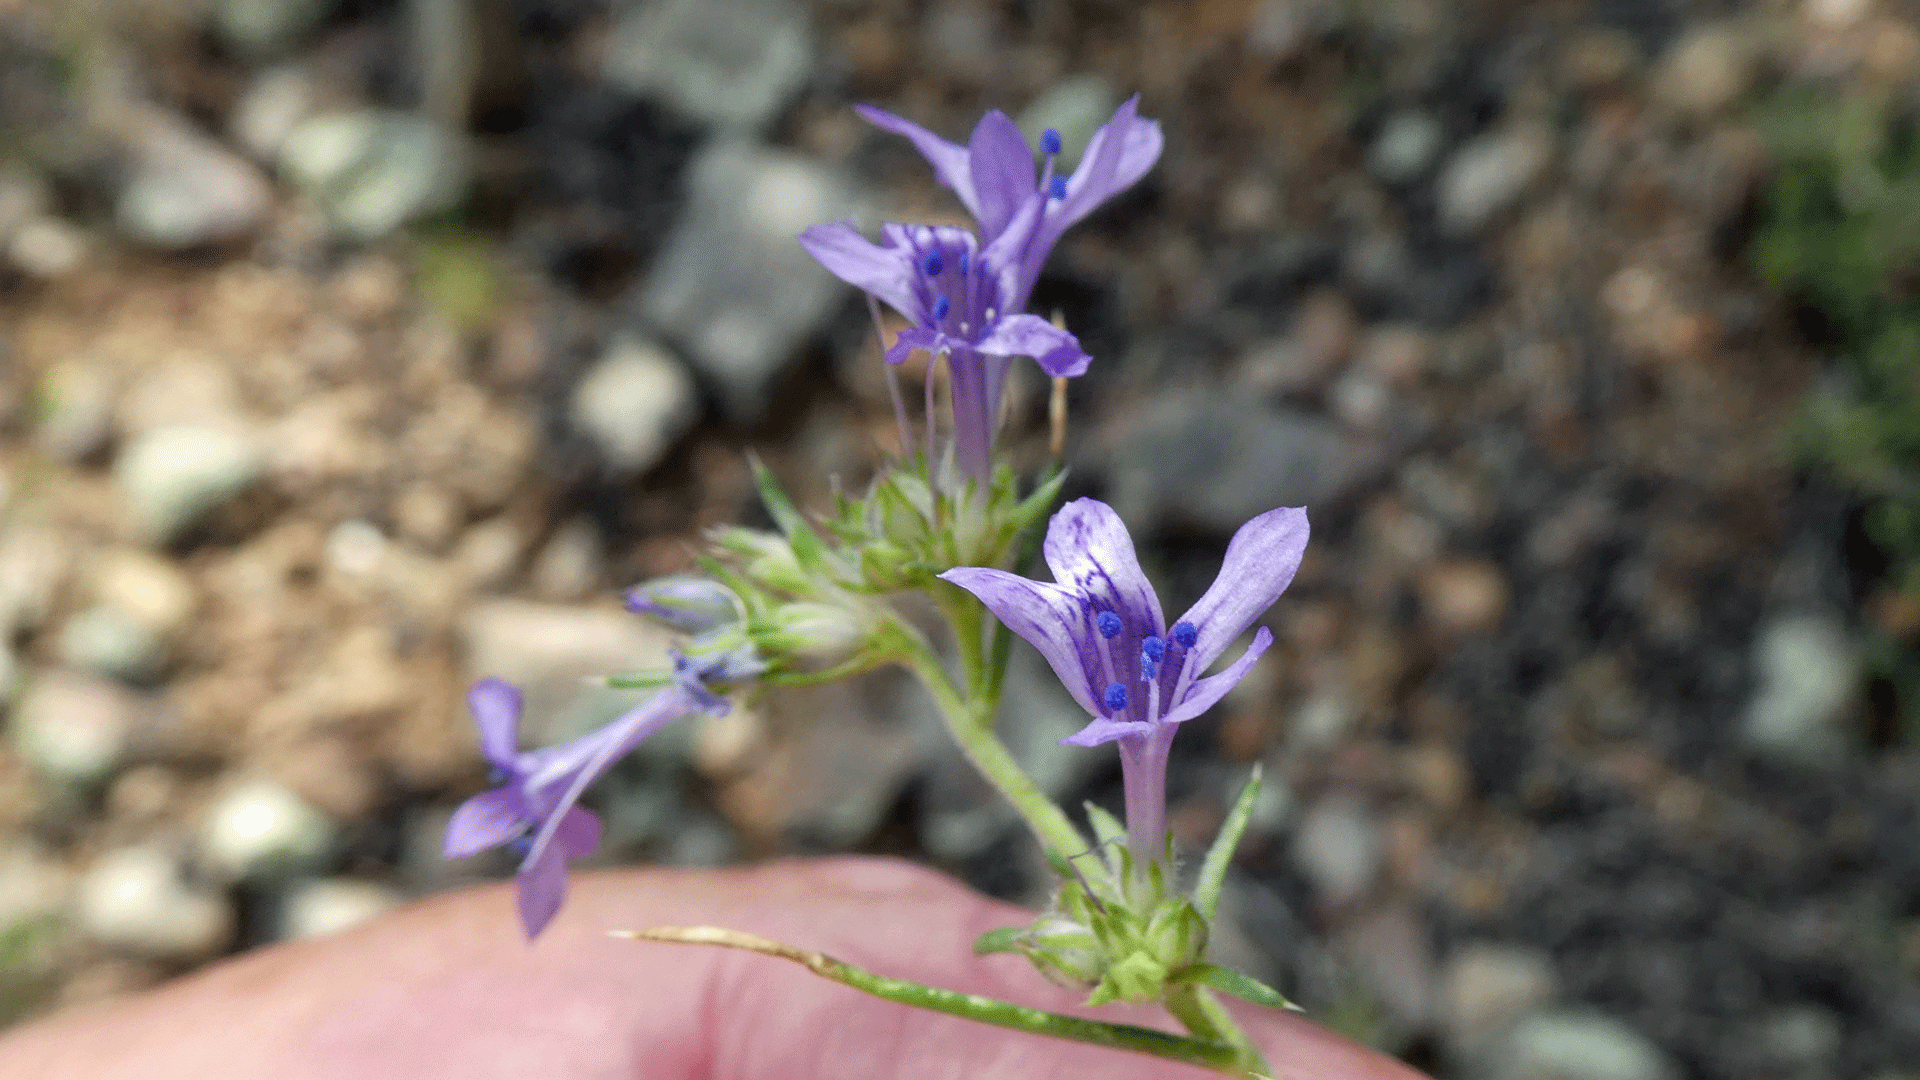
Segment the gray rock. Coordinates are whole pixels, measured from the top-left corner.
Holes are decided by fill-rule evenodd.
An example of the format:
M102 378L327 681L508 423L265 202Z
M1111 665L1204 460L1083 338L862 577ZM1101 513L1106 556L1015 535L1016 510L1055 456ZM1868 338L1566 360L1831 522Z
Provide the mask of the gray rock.
M813 45L805 8L792 0L658 0L628 6L605 42L604 74L611 82L661 102L696 122L723 129L760 130L771 124L783 106L800 91L813 64Z
M1059 131L1063 149L1057 159L1056 172L1072 173L1089 139L1109 118L1124 98L1110 81L1096 73L1084 73L1064 78L1047 89L1016 118L1018 126L1030 145L1037 147L1042 133L1050 128Z
M129 142L129 173L116 201L116 218L121 228L136 240L161 248L186 248L233 239L252 232L263 223L272 205L272 190L257 168L181 122L163 114L150 114L140 122Z
M71 668L133 682L146 682L160 674L165 662L165 650L159 638L142 623L115 607L98 605L76 613L67 620L59 635L57 646L60 660Z
M316 201L335 231L352 240L370 240L386 234L418 215L452 207L466 190L470 168L464 140L423 116L393 110L366 109L320 115L304 120L285 136L278 162L284 174Z
M1537 1014L1522 1021L1513 1031L1492 1074L1497 1080L1673 1080L1681 1074L1675 1062L1648 1038L1621 1021L1600 1014L1568 1011Z
M1741 735L1754 750L1783 761L1813 765L1830 764L1842 756L1852 741L1843 724L1854 704L1864 673L1862 652L1837 618L1823 615L1796 615L1775 618L1762 627L1755 640L1754 659L1757 687L1744 716Z
M1477 1057L1498 1043L1519 1019L1552 1001L1557 994L1557 979L1550 957L1530 948L1476 941L1463 947L1448 960L1441 978L1441 1010L1442 1033L1455 1053Z
M1736 105L1756 80L1762 53L1753 34L1730 22L1697 26L1674 44L1661 59L1652 81L1653 100L1678 114L1698 118L1710 118Z
M571 398L569 416L573 427L591 439L613 473L629 476L647 472L697 417L698 400L693 382L681 363L658 345L637 337L623 335L616 339L576 386Z
M255 58L282 54L299 45L334 9L337 0L220 0L213 13L214 28L222 41L237 52Z
M206 866L228 880L258 880L288 875L312 868L329 854L336 840L336 827L323 813L281 785L263 779L251 778L238 781L221 794L210 808L200 830L199 853Z
M1295 411L1268 409L1239 395L1210 387L1161 395L1123 430L1112 433L1112 502L1123 518L1143 529L1173 519L1226 536L1253 516L1279 506L1320 506L1347 497L1378 473L1388 460L1382 446L1346 433L1322 418Z
M248 152L263 161L276 161L290 136L301 123L313 115L322 97L311 73L305 67L289 64L265 70L246 87L234 108L230 122L233 138Z
M1291 845L1293 859L1314 886L1317 895L1323 902L1337 904L1353 899L1370 887L1382 864L1383 844L1379 822L1370 810L1358 802L1338 797L1321 800L1306 812Z
M1547 168L1554 151L1551 133L1542 128L1524 124L1483 134L1459 148L1447 162L1436 182L1439 220L1443 229L1458 236L1474 234L1515 205Z
M713 381L729 414L738 422L751 422L763 414L770 392L803 339L823 323L844 295L840 286L795 243L795 237L810 225L849 218L859 207L848 184L807 158L735 140L722 140L701 151L691 169L688 205L636 300L640 314L677 342L700 374Z
M204 958L223 947L232 934L233 918L230 908L215 891L184 880L179 859L169 850L152 844L116 849L99 857L81 879L76 906L80 926L93 938L109 946L157 959L186 961Z
M85 259L89 245L87 236L78 227L55 215L44 215L32 219L20 227L6 244L6 258L15 269L32 278L50 280L63 277L77 269Z
M349 878L329 878L301 882L291 888L284 897L277 936L283 940L304 939L334 934L360 924L397 907L405 901L402 894L388 886L376 882Z
M1446 131L1437 119L1424 111L1406 110L1389 115L1368 151L1367 163L1374 175L1385 182L1399 184L1413 181L1428 170L1443 147Z
M17 750L33 769L56 782L85 785L99 782L111 775L125 760L143 707L135 696L109 682L54 670L35 678L15 705L9 731Z
M121 450L114 463L115 477L140 528L151 541L163 545L173 543L212 512L251 487L260 475L261 459L251 442L229 431L205 426L168 426L138 436Z

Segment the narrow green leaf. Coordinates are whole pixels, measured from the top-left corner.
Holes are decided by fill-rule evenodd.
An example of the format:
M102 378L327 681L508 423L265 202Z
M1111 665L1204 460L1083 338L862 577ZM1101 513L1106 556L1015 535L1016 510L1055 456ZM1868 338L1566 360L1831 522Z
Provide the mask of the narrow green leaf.
M1025 929L1018 927L1004 927L982 933L973 943L972 950L975 955L980 956L1019 951L1019 941Z
M826 568L827 552L824 544L782 489L774 476L757 457L749 455L756 487L771 516L792 547L796 559L807 569L817 571Z
M637 673L620 673L604 677L604 686L616 689L655 689L673 682L673 675L669 672L639 672Z
M1103 845L1111 843L1125 844L1126 839L1126 830L1124 824L1108 811L1088 800L1084 805L1089 821L1098 842Z
M1298 1007L1270 986L1236 971L1215 965L1200 963L1179 970L1170 977L1173 982L1196 983L1250 1002L1272 1008L1299 1011Z
M1221 1071L1234 1070L1230 1075L1249 1076L1248 1071L1236 1068L1240 1055L1229 1045L1131 1025L1097 1021L1063 1015L993 999L881 976L820 953L811 952L747 934L710 927L657 927L639 931L614 931L613 936L632 939L738 948L784 959L803 965L814 973L884 999L1011 1029L1116 1049L1126 1050Z
M1261 785L1261 766L1256 762L1247 781L1204 859L1195 888L1194 901L1202 916L1209 922L1214 919L1227 870L1249 822Z

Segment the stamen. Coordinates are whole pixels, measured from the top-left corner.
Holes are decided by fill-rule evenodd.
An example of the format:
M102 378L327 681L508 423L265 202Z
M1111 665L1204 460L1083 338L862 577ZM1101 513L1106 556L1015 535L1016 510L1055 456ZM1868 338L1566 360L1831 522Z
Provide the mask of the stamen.
M1110 640L1117 636L1123 628L1122 622L1116 614L1110 611L1103 611L1096 617L1096 626L1103 638Z
M969 273L970 263L969 253L963 249L957 256L957 263L958 271L961 275L965 275Z
M936 321L945 321L951 309L951 302L945 294L937 297L933 306L933 314Z
M1117 713L1125 709L1129 701L1129 696L1125 687L1117 682L1113 682L1107 688L1104 695L1104 702L1112 712Z
M1198 633L1197 628L1191 621L1181 620L1174 625L1171 631L1171 636L1175 643L1184 648L1192 648L1197 642Z
M1040 140L1043 151L1048 155L1056 155L1061 152L1062 142L1060 134L1057 129L1049 128L1043 132Z
M1157 636L1148 636L1142 640L1141 651L1141 668L1143 680L1156 680L1159 663L1164 659L1166 652L1165 640Z
M925 251L922 262L923 269L928 277L938 277L944 269L944 262L942 254L938 249Z
M1056 175L1051 178L1048 187L1050 196L1055 200L1064 200L1067 193L1067 179L1062 176Z
M506 782L510 775L508 770L498 766L490 767L488 775L488 783L493 786L498 786Z

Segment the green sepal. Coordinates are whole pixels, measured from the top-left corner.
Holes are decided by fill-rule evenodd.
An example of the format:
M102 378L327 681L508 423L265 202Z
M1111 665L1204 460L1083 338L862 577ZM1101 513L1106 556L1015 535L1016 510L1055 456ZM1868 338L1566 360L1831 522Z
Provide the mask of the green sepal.
M1215 917L1226 873L1250 820L1261 785L1261 766L1256 763L1213 843L1204 857L1194 891L1194 901L1201 915L1210 923Z
M1020 951L1020 941L1026 930L1020 927L1003 927L982 933L972 944L973 955L980 956Z
M1207 963L1195 963L1174 973L1170 981L1177 983L1194 983L1267 1007L1292 1011L1300 1011L1298 1007L1273 988L1251 977L1230 969Z
M806 569L817 572L828 569L828 552L826 546L784 492L770 470L755 456L749 456L756 487L770 515L791 546L796 559Z
M1090 825L1095 835L1097 842L1103 845L1116 843L1124 845L1126 841L1126 828L1113 814L1089 800L1084 805Z
M1066 469L1056 469L1045 479L1024 499L1017 504L1010 516L1010 522L1016 533L1025 531L1052 509L1066 478Z

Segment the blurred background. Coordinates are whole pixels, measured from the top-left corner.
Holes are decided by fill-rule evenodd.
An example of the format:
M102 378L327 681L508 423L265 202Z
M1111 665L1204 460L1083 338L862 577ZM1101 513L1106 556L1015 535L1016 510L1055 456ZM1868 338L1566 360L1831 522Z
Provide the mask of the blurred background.
M1269 781L1230 886L1217 948L1331 1025L1447 1077L1573 1080L1913 1080L1920 1075L1920 656L1920 12L1885 0L0 0L0 1019L126 994L238 950L337 929L412 897L511 872L507 856L441 860L446 815L486 782L460 694L481 673L525 682L536 741L576 734L622 706L581 677L659 664L666 639L619 610L622 586L689 566L702 528L760 522L743 453L763 454L803 505L861 485L896 439L863 302L810 264L792 237L821 220L963 220L907 143L861 124L848 105L871 101L961 140L986 107L1064 134L1068 159L1130 93L1168 136L1158 169L1061 243L1036 294L1099 358L1072 390L1071 494L1105 497L1128 518L1170 611L1202 592L1234 527L1273 505L1307 504L1316 535L1300 577L1268 618L1280 642L1222 709L1183 731L1171 780L1178 836L1204 844L1252 761ZM588 798L610 822L604 862L713 863L858 850L927 860L998 896L1044 903L1045 866L901 680L883 677L765 700L656 738ZM1083 718L1022 646L1003 729L1050 793L1116 805L1113 756L1052 745ZM1044 455L1044 389L1029 370L1013 387L1007 445L1028 466Z

